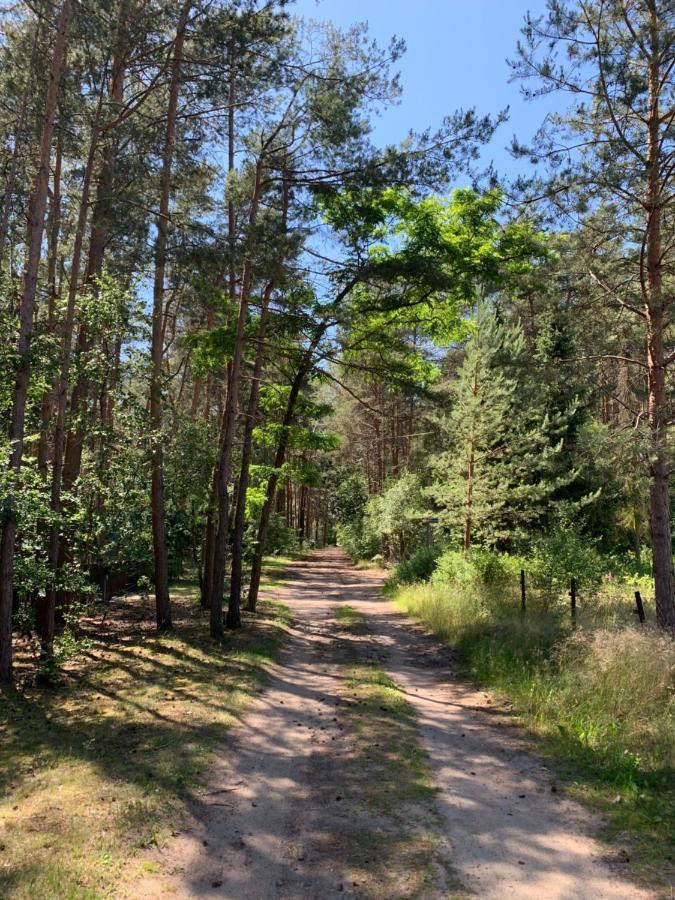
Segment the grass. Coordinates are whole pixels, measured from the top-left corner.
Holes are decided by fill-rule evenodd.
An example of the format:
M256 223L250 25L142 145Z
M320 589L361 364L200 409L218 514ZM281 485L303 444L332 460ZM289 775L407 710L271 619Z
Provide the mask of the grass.
M288 567L294 562L301 558L301 554L294 554L296 555L274 556L265 557L262 574L264 587L268 589L276 587L282 584L286 577Z
M116 895L114 886L141 872L133 858L139 849L161 843L181 826L188 804L216 748L265 680L266 667L275 657L288 621L287 611L278 604L262 603L261 613L241 631L227 636L222 644L208 639L208 622L194 599L195 589L184 585L173 590L175 631L159 636L153 631L150 608L141 609L138 597L117 603L105 629L91 619L84 624L89 646L86 655L66 666L62 684L51 690L35 687L30 681L0 695L0 896L20 900L86 900Z
M542 748L565 781L569 792L606 813L606 837L627 848L636 873L667 891L675 884L675 642L654 628L626 625L632 613L616 592L587 605L576 631L571 628L564 608L533 605L523 617L517 611L517 597L500 590L442 584L417 584L394 589L396 604L453 647L466 674L510 699L527 724L542 738Z
M435 804L437 791L427 757L420 743L414 712L398 685L374 662L363 663L363 652L369 641L364 616L349 605L334 607L333 616L340 627L339 654L346 667L346 676L341 683L341 714L351 746L343 777L356 801L350 815L350 825L345 851L350 880L359 885L359 896L373 900L381 898L425 898L465 896L449 863L442 822Z
M333 608L333 616L342 629L359 632L365 630L365 617L361 612L348 605L343 605Z

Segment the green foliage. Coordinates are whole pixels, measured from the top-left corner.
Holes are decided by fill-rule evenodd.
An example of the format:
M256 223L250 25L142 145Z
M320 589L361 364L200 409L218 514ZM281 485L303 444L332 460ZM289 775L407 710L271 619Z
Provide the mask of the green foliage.
M472 324L472 335L450 392L452 411L441 419L441 429L448 446L433 461L436 478L429 492L441 511L444 521L464 537L466 547L475 539L494 546L513 540L523 528L539 525L552 515L562 490L575 480L577 473L566 447L575 408L561 409L550 404L546 393L536 389L526 377L526 345L522 326L505 324L497 308L482 304Z
M575 578L581 590L593 591L601 582L603 574L608 571L607 562L597 551L588 537L576 533L570 528L559 528L551 533L537 538L533 541L531 553L528 558L525 568L536 584L545 589L551 597L569 589L571 577Z
M330 496L330 513L342 524L346 524L360 522L365 515L368 502L368 491L363 475L356 471L339 470L334 477L335 485Z
M362 474L357 471L342 468L331 474L334 483L329 502L330 511L337 521L336 535L338 543L353 560L371 559L379 550L378 536L373 529L368 514L369 501L367 487Z
M441 549L435 546L417 548L410 556L399 562L389 582L391 584L406 584L429 580L436 567Z
M338 233L344 233L350 246L361 247L369 255L366 270L368 287L354 292L348 324L350 337L360 350L390 341L402 330L416 329L440 344L449 344L465 333L462 312L477 302L485 284L493 289L508 287L516 277L522 277L537 262L546 258L548 251L543 239L526 223L502 223L497 219L502 197L497 191L456 190L450 199L433 196L418 200L406 189L386 188L321 195L320 202L326 219ZM433 379L432 369L418 359L418 378Z
M520 558L482 548L474 547L466 552L452 550L444 552L439 558L431 579L434 584L493 585L502 585L510 582L515 583L523 563Z
M29 637L34 632L35 626L35 610L34 605L26 600L22 600L19 604L13 616L13 626L23 637Z
M32 591L44 590L48 577L47 555L42 536L45 523L50 523L54 520L50 508L48 490L41 477L34 458L27 456L17 477L8 468L9 446L3 441L0 446L0 522L4 522L6 516L14 514L22 537L21 545L14 561L14 585L19 594L24 596ZM14 511L10 513L10 500L14 497Z
M271 518L265 548L265 552L269 554L274 554L278 553L291 555L297 553L301 548L301 542L296 530L288 526L283 515L277 514L273 514Z
M368 520L364 519L360 522L342 523L337 525L336 534L338 544L354 561L372 559L379 551L379 542L377 534L371 530Z
M391 482L380 495L372 497L368 503L366 514L369 532L375 534L386 542L390 555L402 560L412 544L421 538L422 530L421 518L424 512L421 484L418 476L413 473L406 473L398 479Z

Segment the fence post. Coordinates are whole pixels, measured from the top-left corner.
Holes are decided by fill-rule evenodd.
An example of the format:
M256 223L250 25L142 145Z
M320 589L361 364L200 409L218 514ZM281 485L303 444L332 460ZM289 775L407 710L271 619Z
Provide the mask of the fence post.
M525 574L525 570L521 568L520 575L521 601L521 612L525 614L526 608L526 591Z
M575 578L572 577L570 584L571 616L573 625L576 625L576 619L577 609L576 605L577 595L577 587Z
M635 591L636 610L634 611L638 616L640 623L644 623L646 619L643 603L641 596L640 591Z

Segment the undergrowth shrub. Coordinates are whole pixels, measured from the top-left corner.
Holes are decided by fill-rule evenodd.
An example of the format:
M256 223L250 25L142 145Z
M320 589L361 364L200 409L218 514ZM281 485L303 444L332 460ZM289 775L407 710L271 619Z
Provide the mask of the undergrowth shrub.
M377 538L366 526L363 521L337 525L336 533L338 545L355 561L373 558L379 551L379 542Z
M523 567L534 584L543 589L552 597L569 588L570 580L574 576L580 589L591 590L598 587L607 571L607 562L587 538L572 531L559 530L536 539Z
M505 584L518 578L522 562L520 558L476 547L465 552L453 550L447 551L440 556L432 576L432 582L440 584L468 584L488 585Z
M440 548L433 546L429 547L421 547L407 558L398 564L390 580L390 584L407 584L429 580L435 570L438 558L441 552Z
M300 548L300 539L295 530L287 525L284 516L276 513L271 516L268 534L266 542L266 553L275 553L292 554L298 552Z

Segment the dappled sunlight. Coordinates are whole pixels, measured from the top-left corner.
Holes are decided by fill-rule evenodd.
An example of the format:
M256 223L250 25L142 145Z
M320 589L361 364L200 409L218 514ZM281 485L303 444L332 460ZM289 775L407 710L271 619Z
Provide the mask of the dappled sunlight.
M116 603L104 633L94 621L83 625L90 632L91 646L86 657L68 667L63 684L52 691L25 685L21 690L6 693L0 706L2 729L0 777L8 798L0 805L1 837L13 866L0 872L0 883L21 884L26 875L16 874L24 859L29 860L36 884L54 883L56 892L65 891L68 881L66 857L74 854L80 862L80 882L94 890L119 877L128 852L163 841L182 823L188 798L194 794L205 765L233 722L237 720L264 680L264 667L271 662L282 632L274 609L264 605L254 627L227 637L225 644L215 644L204 636L203 616L193 602L193 591L175 590L176 630L157 638L148 622L139 629L134 598ZM55 853L52 841L57 833L59 850ZM50 836L46 844L38 837L42 832Z

